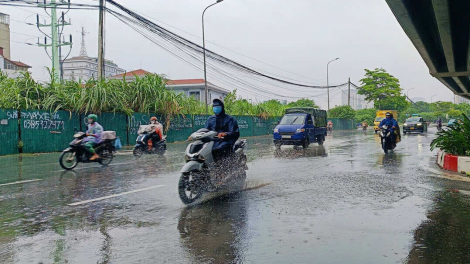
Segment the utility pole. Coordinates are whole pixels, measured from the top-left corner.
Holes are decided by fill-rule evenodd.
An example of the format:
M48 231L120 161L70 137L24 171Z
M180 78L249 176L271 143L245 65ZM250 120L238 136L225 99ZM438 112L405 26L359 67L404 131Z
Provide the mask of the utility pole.
M104 76L105 78L105 73L104 46L104 14L105 10L104 6L105 4L105 0L100 0L99 9L99 26L98 47L98 76L98 80L101 80Z
M350 84L351 86L350 77L348 80L348 105L351 106L351 102L350 101L351 97Z
M61 54L60 47L65 46L72 46L72 37L70 36L70 42L64 42L60 41L59 31L59 27L63 27L71 24L70 22L66 22L64 18L64 14L63 13L60 22L57 17L57 7L60 5L70 5L70 0L67 2L61 1L57 4L56 0L52 0L48 5L45 0L44 0L44 4L38 4L38 7L49 8L50 10L51 24L43 24L39 23L39 15L37 15L37 27L51 27L51 36L46 36L44 44L39 43L38 39L38 46L46 48L50 47L51 49L52 71L54 75L54 79L57 78L61 78L61 67L60 58ZM47 37L51 38L51 44L47 44Z

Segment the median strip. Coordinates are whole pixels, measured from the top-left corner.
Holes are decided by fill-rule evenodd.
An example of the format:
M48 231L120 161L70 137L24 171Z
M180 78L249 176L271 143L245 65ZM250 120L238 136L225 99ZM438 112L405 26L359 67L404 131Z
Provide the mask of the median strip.
M130 194L140 192L158 188L167 186L165 185L155 185L157 186L153 186L141 189L130 191L112 195L102 197L73 203L67 205L71 206L74 206L81 205L94 202L112 198Z

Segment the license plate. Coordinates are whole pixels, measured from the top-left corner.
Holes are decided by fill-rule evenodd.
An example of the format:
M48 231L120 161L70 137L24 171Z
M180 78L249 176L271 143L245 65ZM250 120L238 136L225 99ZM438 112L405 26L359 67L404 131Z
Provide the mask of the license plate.
M409 129L413 130L416 128L412 127Z
M282 135L282 138L287 139L291 139L291 136L289 135Z

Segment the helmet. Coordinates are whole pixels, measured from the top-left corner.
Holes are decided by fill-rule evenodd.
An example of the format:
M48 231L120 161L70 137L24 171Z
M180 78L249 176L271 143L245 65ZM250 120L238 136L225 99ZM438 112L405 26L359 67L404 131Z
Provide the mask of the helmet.
M154 116L150 118L150 121L157 121L157 118Z
M91 114L86 118L91 119L95 122L98 120L98 116L95 114Z

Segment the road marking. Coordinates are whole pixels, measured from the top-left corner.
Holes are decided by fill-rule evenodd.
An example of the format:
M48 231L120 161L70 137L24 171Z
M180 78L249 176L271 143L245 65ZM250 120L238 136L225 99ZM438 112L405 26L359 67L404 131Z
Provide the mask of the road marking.
M155 185L157 186L153 186L141 189L130 191L112 195L107 196L93 199L73 203L67 205L71 206L75 206L90 203L103 200L112 198L116 197L130 194L140 192L163 187L167 186L165 185Z
M4 184L0 184L0 186L5 186L9 185L22 184L32 182L41 181L41 179L34 179L32 180L26 180L20 181L9 183Z

